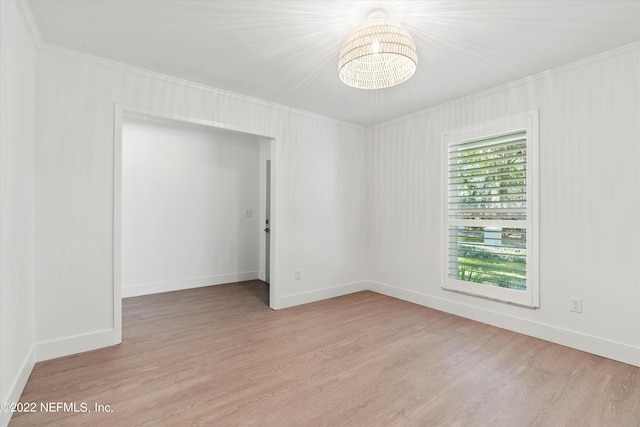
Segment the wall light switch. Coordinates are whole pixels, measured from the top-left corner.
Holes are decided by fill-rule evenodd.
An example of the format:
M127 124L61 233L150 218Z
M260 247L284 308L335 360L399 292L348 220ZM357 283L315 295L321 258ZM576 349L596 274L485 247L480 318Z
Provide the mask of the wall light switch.
M245 211L245 217L252 217L253 215L253 210L249 209L248 209L246 210Z

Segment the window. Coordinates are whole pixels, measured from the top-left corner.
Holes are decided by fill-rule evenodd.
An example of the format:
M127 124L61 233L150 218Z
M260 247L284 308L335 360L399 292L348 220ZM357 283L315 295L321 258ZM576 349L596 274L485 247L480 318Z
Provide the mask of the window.
M538 136L538 113L534 111L475 127L443 133L446 161L444 233L443 288L531 307L539 307L537 214Z

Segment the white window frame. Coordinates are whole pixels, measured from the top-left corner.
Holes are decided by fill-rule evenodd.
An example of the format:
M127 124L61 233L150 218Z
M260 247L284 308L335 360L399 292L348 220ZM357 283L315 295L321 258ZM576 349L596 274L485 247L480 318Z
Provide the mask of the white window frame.
M533 308L539 308L539 141L539 110L535 110L511 116L498 120L465 128L461 128L443 132L442 136L443 146L443 194L442 198L444 206L443 225L442 230L443 254L441 263L442 279L442 288L448 290ZM448 273L449 253L449 226L462 225L460 220L449 219L449 151L452 144L475 139L486 138L525 129L527 137L527 152L526 156L527 170L526 178L527 206L526 220L519 223L518 227L526 229L527 236L526 247L526 290L519 290L461 280L450 277ZM479 226L515 227L512 222L508 225L496 220L475 220Z

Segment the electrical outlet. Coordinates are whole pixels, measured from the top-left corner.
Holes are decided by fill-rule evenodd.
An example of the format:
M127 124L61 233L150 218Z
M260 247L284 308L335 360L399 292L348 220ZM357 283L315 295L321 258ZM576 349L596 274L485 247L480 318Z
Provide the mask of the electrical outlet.
M301 280L301 270L295 270L295 280Z
M582 298L572 297L570 299L570 310L574 312L581 313L582 311Z

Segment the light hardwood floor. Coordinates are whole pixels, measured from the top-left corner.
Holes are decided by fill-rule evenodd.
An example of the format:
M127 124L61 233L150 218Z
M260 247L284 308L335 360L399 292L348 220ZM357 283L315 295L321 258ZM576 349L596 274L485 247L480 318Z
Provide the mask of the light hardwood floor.
M274 312L267 305L268 288L263 282L254 281L123 299L123 344L36 364L20 402L64 402L94 410L94 404L110 405L111 413L36 412L15 414L10 426L86 426L90 425L123 426L364 426L640 426L640 368L614 361L373 293L363 292Z

